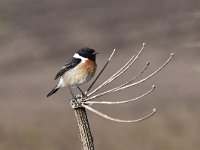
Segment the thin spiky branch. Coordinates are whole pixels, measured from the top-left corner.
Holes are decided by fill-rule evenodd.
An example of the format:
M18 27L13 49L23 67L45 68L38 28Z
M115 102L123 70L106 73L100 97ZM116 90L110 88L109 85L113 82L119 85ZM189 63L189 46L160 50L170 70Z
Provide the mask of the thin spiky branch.
M143 45L139 52L138 52L136 56L134 55L129 59L127 63L123 66L115 73L103 83L94 90L87 95L90 96L96 92L100 89L105 86L118 77L126 71L138 58L142 52L145 46L145 43L143 43Z
M114 76L113 74L110 78L105 81L98 87L88 94L88 96L90 96L96 92L103 87L108 84L108 81ZM122 67L121 69L125 68L133 59L135 56L134 54L127 63L123 66ZM116 71L115 75L117 73Z
M147 80L152 77L165 67L169 62L172 58L174 54L172 52L171 55L163 65L162 65L156 70L152 73L146 77L136 82L132 83L135 79L142 75L148 67L150 63L148 62L147 62L145 67L143 68L141 72L140 72L134 77L133 77L128 81L118 86L111 89L95 95L94 96L90 96L93 94L103 87L115 80L116 78L120 76L131 67L131 66L138 58L142 52L144 48L145 44L143 42L143 45L139 52L135 55L137 56L134 55L129 59L125 65L120 68L120 69L104 82L100 85L94 90L91 93L87 94L87 97L78 97L82 99L78 101L77 100L76 106L80 107L84 107L92 111L101 116L103 116L108 119L110 118L111 120L114 119L116 119L105 115L98 111L94 111L94 109L90 107L93 104L122 104L134 101L144 97L145 96L151 93L155 89L155 85L152 86L152 89L141 95L135 98L127 100L121 101L117 101L113 102L109 101L90 101L93 99L100 97L104 95L122 90L139 84ZM111 59L115 51L115 48L103 68L97 76L86 92L88 92L92 87L107 66Z
M136 123L144 120L147 119L152 116L156 113L156 108L153 109L152 113L149 114L141 118L133 120L123 120L111 117L107 115L102 113L103 112L98 111L95 109L94 109L91 107L83 104L83 108L84 107L89 110L102 117L109 120L117 122L126 123Z
M155 87L155 85L153 85L151 89L145 93L135 98L127 100L121 101L87 101L83 103L86 104L91 104L89 105L96 104L122 104L135 101L140 99L146 96L154 91Z
M156 113L156 108L154 108L152 112L141 118L133 120L124 120L116 118L111 117L91 107L91 105L96 104L110 104L108 105L117 104L122 104L132 102L140 99L146 96L154 91L155 87L155 85L153 85L151 89L145 93L135 98L121 101L90 101L92 100L105 95L108 94L126 89L133 86L137 85L147 80L155 75L167 65L172 58L174 54L172 53L165 63L152 73L142 79L138 81L134 82L133 81L139 77L146 71L149 66L150 62L147 62L145 67L135 76L130 79L126 82L111 89L95 95L94 94L98 91L124 74L136 61L138 59L144 48L145 45L144 42L142 47L137 54L132 56L118 71L112 75L105 81L95 89L92 92L88 93L108 65L115 52L115 48L112 53L100 72L92 83L89 87L85 93L84 93L80 90L82 94L83 95L78 95L74 96L71 90L70 88L70 90L73 97L70 102L72 107L76 110L75 111L78 123L79 123L79 127L80 133L83 133L83 136L81 136L81 139L83 143L83 149L86 150L93 150L94 148L92 136L90 131L88 133L86 128L87 127L89 127L89 122L84 120L83 116L87 117L85 109L89 110L94 113L106 119L111 120L116 122L133 123L139 122L144 120L152 116ZM85 140L85 139L89 139L90 140ZM80 115L83 114L82 116Z
M143 45L141 49L137 54L136 57L134 54L133 56L130 60L132 61L127 65L125 65L112 76L110 77L112 78L108 79L108 83L107 81L106 85L114 80L121 75L126 71L133 65L131 64L134 64L139 57L143 50L145 45L145 43L143 43Z
M86 95L93 86L102 73L105 69L111 60L111 59L113 56L115 52L115 49L114 49L106 63L103 67L102 69L95 79L89 87L85 93ZM89 97L89 94L88 95Z
M99 94L97 94L94 96L87 98L86 101L94 99L107 94L110 93L117 92L117 91L125 89L139 84L147 80L155 75L166 66L173 57L174 54L172 52L170 56L167 60L167 61L156 70L151 74L148 76L138 81L131 84L126 85L121 87L120 85L119 88L113 88L104 92L103 92Z
M128 81L123 84L120 85L112 89L115 90L113 89L118 89L119 88L127 85L134 81L136 79L143 74L150 64L150 62L147 62L145 67L140 71L142 72L140 72L135 76L133 77ZM84 101L88 101L91 99L87 99ZM113 80L114 80L114 79L113 78Z
M118 88L129 84L143 74L148 67L149 67L150 63L151 62L147 62L146 65L141 72L140 72L134 77L130 79L130 80L123 84L115 88Z

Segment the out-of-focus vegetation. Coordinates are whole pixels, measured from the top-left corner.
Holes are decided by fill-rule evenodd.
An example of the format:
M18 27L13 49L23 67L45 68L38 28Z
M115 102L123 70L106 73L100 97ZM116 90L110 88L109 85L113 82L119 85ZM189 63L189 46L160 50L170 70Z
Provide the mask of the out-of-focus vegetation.
M132 98L141 94L150 88L152 84L156 84L157 88L155 92L142 100L129 105L113 106L100 106L96 108L110 115L124 119L132 119L140 117L151 111L154 106L159 111L153 118L136 124L118 124L101 118L88 112L90 124L94 137L96 149L103 150L110 149L121 150L125 148L129 150L133 149L148 150L197 150L200 146L200 124L199 114L200 96L199 92L200 86L200 58L200 36L199 32L200 20L200 4L199 0L147 1L121 1L117 0L101 1L44 0L0 0L0 7L0 129L0 150L44 150L67 149L71 150L80 149L80 143L76 121L68 101L70 95L67 89L61 91L47 100L46 95L56 83L53 79L56 72L74 52L78 48L85 46L91 47L100 51L97 60L100 69L114 47L117 51L112 62L101 78L98 83L109 76L116 69L122 66L132 53L136 53L144 41L147 45L140 59L131 70L112 85L120 84L130 78L130 74L134 75L144 66L146 61L151 60L151 65L146 75L151 72L167 59L171 52L175 52L175 58L163 71L149 81L138 86L117 94L105 96L105 100L115 100ZM109 84L108 88L113 86Z

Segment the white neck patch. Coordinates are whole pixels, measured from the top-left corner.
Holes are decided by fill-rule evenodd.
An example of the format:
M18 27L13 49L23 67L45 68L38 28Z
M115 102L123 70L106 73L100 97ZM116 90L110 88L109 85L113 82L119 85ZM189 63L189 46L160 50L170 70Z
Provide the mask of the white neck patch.
M89 59L87 58L85 58L81 56L77 53L75 53L73 57L76 58L82 59L81 60L82 64L83 63L87 60Z

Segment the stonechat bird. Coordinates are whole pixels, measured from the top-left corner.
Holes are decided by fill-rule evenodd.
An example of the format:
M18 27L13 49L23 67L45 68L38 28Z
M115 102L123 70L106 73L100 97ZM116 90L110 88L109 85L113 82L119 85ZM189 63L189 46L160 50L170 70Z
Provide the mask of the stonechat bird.
M59 78L60 78L59 82L58 83L53 90L51 90L49 94L46 96L48 97L57 92L59 89L64 87L67 86L71 88L72 87L77 87L89 81L94 75L96 71L97 66L96 63L96 54L98 54L98 52L97 52L93 49L85 47L78 50L74 55L60 70L56 75L55 78L55 80Z

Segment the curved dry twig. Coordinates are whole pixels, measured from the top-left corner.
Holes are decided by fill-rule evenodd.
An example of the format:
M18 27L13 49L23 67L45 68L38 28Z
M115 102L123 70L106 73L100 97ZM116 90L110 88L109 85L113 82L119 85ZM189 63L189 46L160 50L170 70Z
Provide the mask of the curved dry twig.
M121 101L113 101L115 102L109 101L87 101L83 103L85 104L91 104L89 105L96 104L122 104L135 101L144 97L153 92L155 88L155 85L153 85L151 89L145 93L135 98L127 100Z
M86 101L91 100L104 95L106 94L115 92L121 90L137 85L147 80L156 74L166 66L173 57L174 54L172 52L170 56L165 63L158 68L158 69L148 76L138 81L131 84L125 85L127 86L122 86L122 87L115 89L117 88L113 88L111 89L106 91L91 97L87 98Z
M150 64L150 62L147 62L145 67L143 68L141 72L140 72L135 76L125 83L118 86L112 89L115 90L121 87L125 86L129 84L143 74ZM87 100L86 99L86 101L87 101Z
M145 46L145 43L143 43L143 45L139 52L138 52L136 56L134 55L129 59L127 63L123 66L114 74L103 83L98 87L90 93L87 95L90 96L96 92L101 88L105 86L111 82L125 72L138 58L139 56L142 52Z
M107 82L115 75L112 75L111 77L104 82L91 92L87 95L90 96L96 92L101 88L105 86L105 85L109 83ZM124 69L133 59L135 56L134 54L123 67L122 65L122 69L121 67L120 70ZM118 73L117 71L115 74ZM119 70L118 69L118 71L119 71Z
M106 63L100 72L92 83L89 87L85 93L86 95L89 91L93 86L102 73L105 69L109 63L115 52L115 49L114 49Z
M123 120L114 118L106 115L91 107L89 107L93 104L122 104L130 102L135 101L144 97L154 91L155 87L155 85L153 85L151 89L145 93L135 98L127 100L119 101L90 101L94 99L110 93L116 92L139 84L147 80L155 75L165 67L170 61L173 57L174 54L172 52L170 56L160 67L150 74L142 79L133 83L133 81L143 74L147 68L148 68L150 63L148 62L147 62L145 67L135 76L131 78L131 79L124 83L111 89L95 95L94 96L90 96L93 94L103 87L110 83L120 76L132 66L132 65L138 58L142 52L144 48L145 45L144 42L142 47L136 55L137 56L134 55L127 61L125 65L123 65L120 69L104 82L91 92L85 97L80 97L79 101L78 99L77 101L76 99L77 107L84 107L89 110L107 119L118 122L137 122L141 121L150 117L154 114L156 110L154 109L153 108L153 112L142 118L134 120ZM95 79L86 92L86 93L89 91L100 76L104 70L106 68L112 57L115 52L115 49L114 49L111 55L102 69Z
M153 109L152 113L149 114L141 118L134 120L123 120L111 117L107 115L103 114L103 113L96 110L89 106L83 104L83 108L84 107L89 110L106 119L117 122L126 123L134 123L142 121L152 116L156 113L156 108Z
M129 84L143 74L148 67L149 67L150 63L151 62L147 62L145 67L143 68L141 72L140 72L135 76L125 83L115 88L118 88Z
M150 63L148 61L145 67L135 76L130 79L126 82L111 89L95 95L91 96L100 89L113 81L117 78L119 77L130 68L139 57L143 50L145 45L145 43L144 42L142 47L136 55L137 56L134 55L128 60L124 66L123 66L115 73L109 78L100 85L98 87L88 94L87 94L96 82L109 63L111 59L115 52L115 48L113 51L111 55L95 79L89 87L85 93L78 87L79 90L81 91L82 95L76 95L78 96L73 95L73 94L70 88L70 90L73 97L70 102L72 108L74 108L77 119L83 145L86 149L94 149L93 140L89 127L89 124L87 120L86 109L87 109L96 114L106 119L117 122L128 123L134 123L142 121L152 116L156 113L156 108L154 108L152 112L141 118L133 120L124 120L116 118L114 118L103 113L91 107L92 104L122 104L132 102L142 98L153 92L155 88L154 84L151 89L145 93L135 98L130 99L121 101L89 101L91 100L102 96L111 93L126 89L127 88L137 85L147 80L152 77L165 67L169 62L172 58L174 54L172 52L170 57L156 70L152 73L142 79L138 81L134 82L133 81L142 75L148 67Z
M129 64L125 67L124 68L122 67L124 69L117 70L119 71L115 74L113 76L110 80L109 79L107 84L111 82L122 74L128 69L130 68L128 67L132 67L131 66L138 58L142 52L145 46L145 43L143 43L143 45L141 49L137 54L134 58L133 56L134 59L129 63L131 64Z

